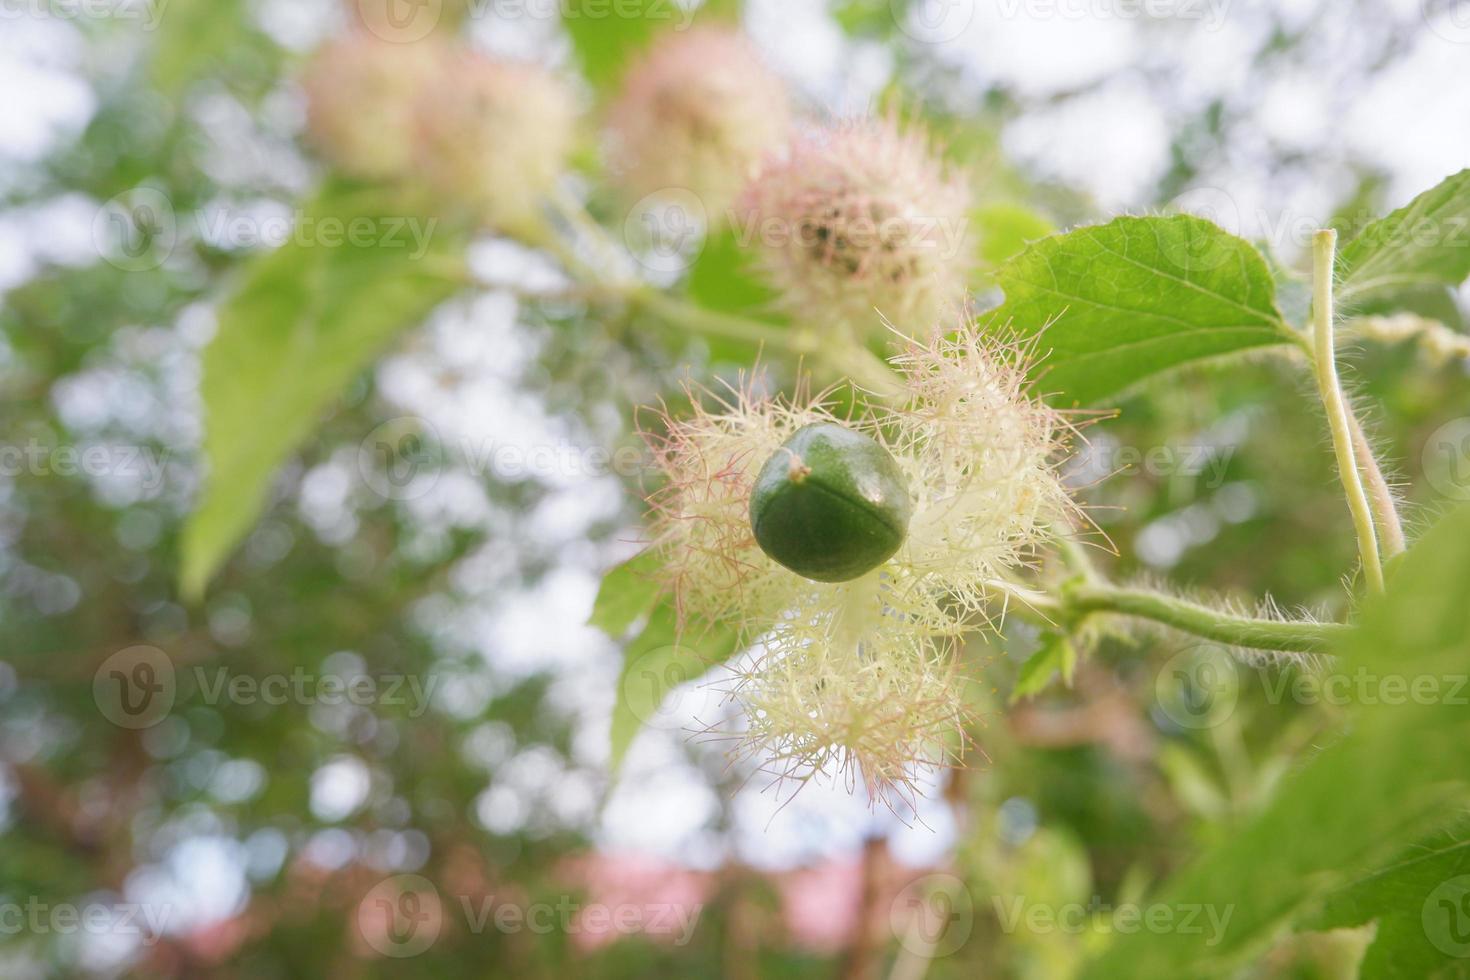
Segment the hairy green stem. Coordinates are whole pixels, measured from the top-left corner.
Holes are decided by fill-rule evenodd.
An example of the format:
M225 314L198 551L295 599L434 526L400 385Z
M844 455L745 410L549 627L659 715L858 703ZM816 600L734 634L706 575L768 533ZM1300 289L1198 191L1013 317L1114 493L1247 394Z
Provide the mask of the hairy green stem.
M549 229L538 244L557 257L574 276L606 293L640 307L670 323L680 325L703 335L746 341L817 359L873 394L887 398L900 396L904 389L892 368L882 359L864 347L835 342L825 343L811 330L795 327L788 329L747 317L714 311L674 297L632 277L620 274L609 276L606 270L626 266L625 257L608 238L604 229L570 195L558 194L552 200L556 212L579 239L587 239L600 255L599 268L582 259L575 250Z
M1353 430L1336 367L1333 334L1333 276L1337 232L1331 228L1316 233L1313 242L1313 337L1316 379L1326 412L1338 466L1357 536L1361 561L1370 590L1378 594L1384 591L1384 580L1371 505L1365 491L1354 445Z
M1054 624L1069 628L1088 615L1101 614L1121 615L1156 622L1201 638L1243 648L1301 653L1328 653L1351 628L1342 624L1264 619L1223 612L1201 604L1151 590L1119 587L1102 581L1077 579L1065 584L1054 592L1042 592L1004 581L987 581L989 589Z
M1348 419L1352 429L1353 447L1360 471L1366 483L1370 501L1379 532L1382 536L1382 545L1385 557L1392 557L1405 551L1406 539L1394 496L1368 441L1365 431L1356 416L1349 411Z
M622 290L622 295L631 303L669 322L684 325L695 332L770 346L796 353L808 353L814 351L814 345L801 333L790 331L753 319L712 311L670 296L651 286L639 285Z
M1201 638L1245 648L1307 653L1326 653L1350 628L1341 624L1270 620L1225 613L1197 603L1149 590L1122 588L1109 585L1082 584L1064 590L1058 605L1062 614L1110 613L1130 616L1160 623Z

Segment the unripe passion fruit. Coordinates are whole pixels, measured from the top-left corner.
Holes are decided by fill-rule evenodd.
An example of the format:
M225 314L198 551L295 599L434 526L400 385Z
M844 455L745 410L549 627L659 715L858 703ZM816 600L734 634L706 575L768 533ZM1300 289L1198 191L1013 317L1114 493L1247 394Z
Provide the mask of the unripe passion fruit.
M762 466L751 494L750 519L755 538L765 553L778 563L807 578L825 582L841 582L858 578L894 555L905 538L912 510L907 486L894 458L871 437L834 423L815 423L802 427Z

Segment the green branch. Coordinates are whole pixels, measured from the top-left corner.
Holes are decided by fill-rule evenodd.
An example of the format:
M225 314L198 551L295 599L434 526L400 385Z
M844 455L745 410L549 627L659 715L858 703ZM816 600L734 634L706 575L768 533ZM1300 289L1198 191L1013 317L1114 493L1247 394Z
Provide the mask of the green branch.
M1109 585L1083 584L1064 590L1057 609L1065 616L1107 613L1131 616L1160 623L1201 638L1244 648L1306 653L1327 653L1351 628L1341 624L1270 620L1225 613L1194 602L1147 590L1121 588Z
M1313 244L1313 342L1315 358L1315 372L1330 428L1338 466L1358 540L1361 562L1371 590L1376 593L1384 592L1384 580L1372 510L1363 482L1354 445L1353 428L1336 369L1333 333L1333 277L1337 232L1329 229L1317 232Z

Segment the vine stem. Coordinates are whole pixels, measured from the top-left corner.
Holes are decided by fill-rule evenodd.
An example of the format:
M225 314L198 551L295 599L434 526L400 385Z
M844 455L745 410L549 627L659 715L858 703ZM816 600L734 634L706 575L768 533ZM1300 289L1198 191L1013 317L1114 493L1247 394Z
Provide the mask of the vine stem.
M1384 592L1384 581L1372 510L1359 468L1353 433L1354 423L1348 411L1336 367L1333 334L1333 278L1337 232L1331 228L1316 232L1313 241L1313 338L1315 375L1326 412L1340 474L1357 535L1361 561L1371 592Z
M789 329L749 317L713 311L670 295L626 273L610 275L583 259L549 227L538 244L557 257L572 274L591 286L641 308L670 323L677 324L704 335L735 339L784 350L799 356L809 356L848 376L870 393L885 398L901 397L904 387L888 363L864 347L824 342L811 330L795 327ZM557 193L551 202L556 212L570 228L577 239L588 241L598 252L600 265L615 270L627 266L626 257L609 239L604 229L569 194Z
M1350 412L1348 418L1352 428L1354 450L1362 476L1366 482L1375 519L1382 537L1382 547L1386 557L1392 557L1406 551L1406 538L1393 493L1372 450L1363 427L1355 415Z
M1243 648L1305 653L1327 653L1351 628L1343 624L1263 619L1222 612L1204 605L1151 590L1123 588L1102 582L1075 582L1064 586L1053 595L994 580L987 585L1021 605L1066 626L1083 616L1098 613L1123 615L1160 623L1201 638Z
M1308 653L1328 652L1336 640L1350 632L1350 627L1341 624L1262 619L1225 613L1197 603L1149 590L1123 588L1109 585L1082 585L1064 593L1063 606L1072 613L1110 612L1155 621L1205 639L1246 648Z

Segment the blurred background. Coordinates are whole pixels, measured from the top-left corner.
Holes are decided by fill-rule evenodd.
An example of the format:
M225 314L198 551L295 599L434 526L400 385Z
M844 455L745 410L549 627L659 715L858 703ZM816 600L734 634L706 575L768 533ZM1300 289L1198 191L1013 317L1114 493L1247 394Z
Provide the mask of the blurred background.
M1158 697L1186 645L1154 635L1106 636L1073 685L1008 710L1005 699L1037 637L1018 621L976 658L994 689L968 770L937 778L915 813L894 814L839 780L786 793L689 733L728 709L695 682L671 693L610 782L608 724L622 660L618 644L585 624L603 572L638 549L645 473L611 453L636 447L635 408L745 366L632 310L619 318L570 297L527 298L562 281L555 261L512 241L485 236L471 250L477 279L354 381L277 480L269 508L200 603L184 603L177 584L180 530L200 486L199 362L221 294L243 263L289 236L294 207L324 176L305 142L301 67L317 45L348 28L354 12L337 0L0 0L0 583L0 974L6 977L747 976L1065 976L1106 930L1096 922L1248 813L1334 718L1331 704L1269 704L1268 676L1243 666L1224 721L1204 727ZM740 19L810 118L837 119L895 104L926 120L976 175L979 199L1022 207L1058 229L1127 212L1189 209L1265 246L1290 270L1316 226L1358 227L1470 162L1470 3L1183 0L745 0ZM1119 416L1096 424L1071 475L1119 554L1103 558L1120 579L1167 575L1173 582L1342 615L1354 542L1304 375L1288 363L1253 360L1171 376L1121 402ZM1427 359L1414 344L1363 338L1347 365L1419 522L1466 493L1461 474L1425 470L1425 450L1444 420L1470 414L1464 365ZM484 0L467 9L462 31L483 51L536 61L575 81L590 120L603 94L582 78L557 2ZM119 255L109 229L109 201L156 190L179 217L176 240L163 258ZM438 448L410 486L381 478L372 435L406 417ZM169 694L145 719L127 713L109 682L119 668ZM1079 911L1075 927L1018 928L1004 896ZM1313 953L1283 945L1261 974L1314 977ZM1420 312L1461 331L1460 304L1428 296ZM423 924L403 934L381 924L380 902Z

